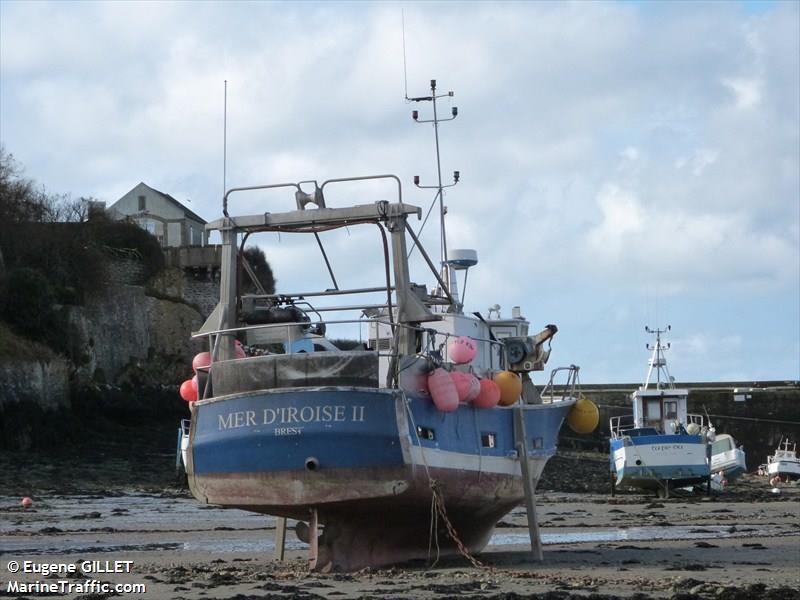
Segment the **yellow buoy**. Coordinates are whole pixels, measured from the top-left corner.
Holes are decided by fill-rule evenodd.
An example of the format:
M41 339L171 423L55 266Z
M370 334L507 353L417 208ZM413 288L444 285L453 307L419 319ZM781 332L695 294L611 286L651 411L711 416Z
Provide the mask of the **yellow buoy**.
M599 423L599 409L592 401L584 397L580 397L570 411L567 417L567 422L569 426L575 433L582 434L587 434L595 430Z
M515 373L508 371L500 371L494 375L493 379L500 389L500 396L499 405L504 406L509 406L517 402L520 397L522 389L522 383L520 377Z

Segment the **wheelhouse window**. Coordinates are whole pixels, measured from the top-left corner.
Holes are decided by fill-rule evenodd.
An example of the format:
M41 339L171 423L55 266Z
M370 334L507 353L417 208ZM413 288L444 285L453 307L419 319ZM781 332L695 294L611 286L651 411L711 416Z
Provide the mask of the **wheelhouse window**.
M712 443L712 454L715 454L729 451L734 449L733 444L731 438L723 438L719 439Z
M665 401L664 406L664 410L666 418L670 420L674 420L678 418L678 405L677 401Z
M648 421L662 421L661 403L661 399L651 399L646 401L646 415Z

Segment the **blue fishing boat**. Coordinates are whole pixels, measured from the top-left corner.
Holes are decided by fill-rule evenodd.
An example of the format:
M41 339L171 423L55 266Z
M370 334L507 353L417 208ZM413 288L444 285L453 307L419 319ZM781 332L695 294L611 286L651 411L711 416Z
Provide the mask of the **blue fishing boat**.
M464 312L456 278L478 262L475 250L443 250L438 269L408 221L421 218L422 209L404 202L400 179L393 174L362 177L232 188L223 197L223 217L206 227L222 234L221 302L196 336L208 344L208 364L197 365L199 397L191 406L184 458L191 492L201 502L294 519L298 537L309 544L310 566L319 570L350 570L455 552L476 553L486 545L499 518L528 499L548 459L555 453L559 428L576 403L578 367L555 369L545 385L534 385L529 373L544 369L557 328L550 324L533 336L518 306L504 319L495 305L487 315ZM241 280L253 273L243 254L244 243L263 233L300 234L319 253L332 281L295 292L243 294ZM380 281L373 286L342 287L322 242L323 234L345 228L375 232L375 248L365 248L359 236L359 257L365 269L371 258L380 268ZM267 191L291 193L292 210L277 211L275 201L256 214L232 216L227 209L230 198ZM392 195L348 206L329 206L329 190L364 182L370 192L383 182ZM431 290L411 279L409 255L416 252L436 286ZM356 330L363 343L346 350L335 347L333 330Z
M620 486L656 491L661 496L668 497L673 489L703 483L710 487L710 456L713 433L704 423L702 416L687 412L688 389L674 387L674 380L669 373L664 352L670 346L662 344L660 336L671 329L668 325L666 330L645 328L647 332L656 335L656 344L647 348L652 351L645 383L631 395L632 414L612 417L610 421L610 459L612 494ZM651 387L650 379L655 373L656 380Z

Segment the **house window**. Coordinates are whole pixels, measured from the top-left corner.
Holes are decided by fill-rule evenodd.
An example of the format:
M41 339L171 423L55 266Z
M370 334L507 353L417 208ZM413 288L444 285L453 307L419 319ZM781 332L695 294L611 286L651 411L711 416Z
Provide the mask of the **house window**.
M156 235L156 223L152 221L143 221L142 223L141 221L141 226L149 233L153 235Z
M138 211L142 211L146 210L146 198L144 195L140 195L139 197L138 195Z

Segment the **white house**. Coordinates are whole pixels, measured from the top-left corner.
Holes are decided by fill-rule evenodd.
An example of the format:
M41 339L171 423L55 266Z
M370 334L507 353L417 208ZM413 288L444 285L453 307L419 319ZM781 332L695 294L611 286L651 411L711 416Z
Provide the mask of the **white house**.
M203 246L208 244L208 236L204 228L206 221L170 195L155 189L141 182L108 208L107 212L111 218L118 220L131 219L155 236L163 247Z

